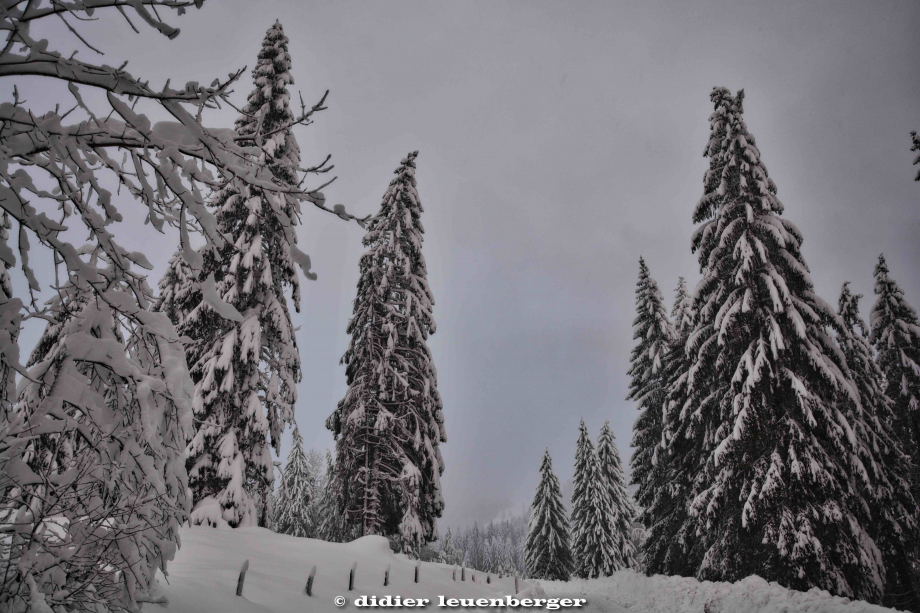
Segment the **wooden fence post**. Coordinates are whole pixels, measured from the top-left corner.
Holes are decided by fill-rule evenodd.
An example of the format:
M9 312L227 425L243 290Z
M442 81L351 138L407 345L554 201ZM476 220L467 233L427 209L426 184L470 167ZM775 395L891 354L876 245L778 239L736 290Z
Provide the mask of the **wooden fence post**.
M514 579L514 586L515 594L517 594L519 590L519 583L518 576L515 572Z
M465 566L462 566L461 569L461 581L465 581Z
M308 577L305 589L306 596L312 596L312 588L314 579L316 572L316 565L313 565L309 574Z
M418 561L415 568L414 581L415 583L419 583L420 567L420 561Z
M390 565L388 564L386 568L384 577L384 581L383 585L387 587L389 583Z
M352 565L349 576L349 580L348 591L352 591L354 587L354 581L356 572L357 562L356 560Z
M487 574L487 584L491 584L491 580L490 575Z
M246 559L243 564L240 571L236 591L236 596L242 596L243 589L245 577L247 571L249 566L249 561L250 560Z
M455 581L456 581L456 567L454 567L454 569L452 571L452 580Z

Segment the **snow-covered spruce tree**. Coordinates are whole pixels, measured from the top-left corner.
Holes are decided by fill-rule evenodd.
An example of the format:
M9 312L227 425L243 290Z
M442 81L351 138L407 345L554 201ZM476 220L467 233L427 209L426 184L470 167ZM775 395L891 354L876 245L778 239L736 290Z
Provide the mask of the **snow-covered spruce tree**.
M289 288L295 309L300 309L299 279L292 247L297 241L293 230L301 215L297 199L233 181L223 188L212 203L220 232L231 238L222 249L206 251L200 280L214 280L218 297L237 310L227 318L206 300L190 311L178 330L193 339L191 370L196 386L195 414L200 427L188 448L188 469L195 502L191 520L196 524L242 526L271 524L270 493L273 481L271 449L279 454L282 430L292 422L297 383L301 378L300 360L286 295ZM259 162L268 166L276 183L289 188L297 185L296 169L300 161L299 148L289 126L293 123L287 86L293 82L287 43L281 24L277 22L268 29L252 75L255 86L235 125L238 135L259 137L249 144L260 146Z
M911 488L914 498L920 502L920 328L916 312L906 300L900 287L890 276L884 256L880 255L875 271L875 293L877 297L870 316L871 340L877 352L877 363L886 379L885 394L892 402L894 433L903 448L911 457ZM919 512L915 511L915 519L920 520Z
M60 287L48 310L50 322L27 363L29 377L22 383L15 421L9 422L0 460L4 523L35 527L31 530L13 531L4 546L0 589L3 611L41 610L39 601L49 607L85 610L138 610L138 603L159 597L155 575L176 554L179 525L186 520L190 506L182 451L191 430L192 385L179 341L163 342L173 326L164 315L144 311L126 319L108 305L125 301L124 287L114 283L100 300L85 282L75 275ZM97 248L88 264L94 266L104 257Z
M341 479L336 478L336 466L332 454L327 450L326 455L326 469L317 507L317 513L321 518L321 522L317 524L317 538L330 542L349 542L356 537L354 528L345 522L345 518L339 508L339 502L342 498L340 490L342 483Z
M639 486L636 497L639 505L645 507L661 484L653 481L654 469L662 439L662 408L666 391L662 377L662 364L673 337L673 330L658 285L650 275L644 259L639 257L639 278L636 285L636 307L637 315L633 323L634 332L633 337L637 342L631 353L630 380L630 392L626 399L637 402L640 413L634 424L632 445L635 449L631 462L632 473L630 482Z
M303 447L303 439L296 425L293 434L292 446L285 465L279 490L272 523L273 531L298 537L313 537L314 529L309 512L315 493L315 476Z
M581 578L592 578L608 576L624 565L615 544L612 532L614 524L608 485L599 464L597 453L582 419L579 428L579 437L577 442L571 517L572 537L572 553L574 560L574 575Z
M383 197L382 209L370 222L363 243L369 249L360 259L360 274L352 319L347 330L353 338L341 361L345 364L349 391L326 422L336 440L336 477L341 480L341 507L349 523L359 526L362 534L398 535L404 547L413 552L436 536L436 522L444 506L439 482L444 466L438 445L446 440L442 402L438 391L436 371L426 339L436 331L432 311L434 301L428 283L422 244L421 204L416 189L415 166L416 151L403 159Z
M696 467L694 450L687 444L693 441L682 436L685 416L684 408L687 397L687 379L691 363L686 349L688 336L692 329L695 315L692 298L688 294L684 278L680 276L671 313L674 335L663 360L661 377L666 391L662 408L662 438L654 455L654 461L648 480L659 485L647 491L651 494L644 501L647 506L642 508L641 520L646 530L646 536L642 543L641 555L645 573L692 576L697 568L691 562L694 539L692 533L685 530L691 479Z
M615 441L615 437L607 420L601 428L597 444L597 453L600 471L603 475L608 487L608 493L611 505L612 521L611 529L616 553L614 557L621 565L612 570L636 566L635 553L630 537L631 528L637 513L632 499L627 490L619 453Z
M885 604L900 610L920 611L920 598L912 582L910 558L918 538L916 518L912 512L918 506L910 491L909 473L910 459L891 432L894 422L893 401L884 394L884 375L874 360L868 329L859 314L859 295L850 291L849 282L844 282L838 304L839 323L836 327L837 338L859 396L860 403L851 402L846 398L839 399L840 406L863 446L852 460L856 472L865 471L866 477L855 482L871 516L870 532L883 556L886 571Z
M537 579L568 581L574 568L574 564L570 547L569 525L562 499L560 484L552 468L551 458L547 448L544 454L540 468L540 479L533 502L525 548L525 557L528 576Z
M711 118L713 132L725 135L706 150L721 167L716 190L705 193L694 217L713 217L694 238L704 276L695 292L700 315L689 341L695 357L689 376L691 395L686 435L697 439L704 463L696 474L690 519L705 551L696 575L701 579L734 581L754 573L796 590L817 586L836 594L876 601L881 597L883 569L879 553L857 513L849 482L856 477L849 461L859 445L836 404L840 391L858 398L845 374L845 360L824 325L836 317L830 306L816 296L800 247L803 236L793 224L779 216L784 209L742 117L743 91L733 98L725 88L714 88L712 98L716 111ZM711 169L706 180L707 188L716 181Z

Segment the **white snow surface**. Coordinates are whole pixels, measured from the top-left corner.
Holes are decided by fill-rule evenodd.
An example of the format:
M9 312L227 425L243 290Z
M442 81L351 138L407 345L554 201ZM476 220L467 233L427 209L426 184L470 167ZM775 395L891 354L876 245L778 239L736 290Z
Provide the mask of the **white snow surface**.
M219 529L198 526L180 529L181 546L174 561L168 565L168 583L158 574L163 595L169 600L167 605L146 604L143 609L149 613L209 613L290 612L305 613L361 610L353 604L360 595L390 595L404 598L428 598L427 607L391 607L376 610L456 611L465 609L437 606L439 594L449 598L496 598L514 594L514 578L499 579L493 574L489 585L483 572L466 570L466 581L462 583L459 567L456 581L452 580L453 565L422 562L419 584L413 582L416 561L392 552L386 538L371 535L346 544L282 535L263 528ZM518 598L542 596L539 585L521 580ZM235 592L240 568L247 558L249 562L242 597L236 597ZM314 563L317 567L312 598L304 593L308 574ZM348 592L349 570L357 562L355 590ZM390 586L383 587L384 570L390 565ZM335 606L334 597L342 595L348 600L342 608ZM544 609L521 609L535 612Z
M589 602L581 609L571 609L585 612L644 613L893 613L893 609L832 595L826 591L814 588L807 592L791 590L753 575L735 583L699 581L692 578L656 575L649 578L632 570L621 570L608 577L588 580L556 581L539 581L540 585L549 597L585 598Z
M514 594L513 579L491 576L491 584L486 584L486 574L466 568L466 582L452 580L453 565L421 562L420 583L413 583L415 562L402 554L393 554L385 538L372 536L344 544L281 535L262 528L217 529L198 526L179 530L183 545L168 568L168 583L159 575L162 593L168 600L168 605L144 604L144 611L170 613L258 613L358 611L353 601L361 595L394 596L430 599L426 607L388 607L375 610L461 611L471 609L438 607L438 598L496 598ZM521 581L517 598L584 598L586 605L558 610L598 613L893 613L893 609L830 595L826 590L793 591L754 575L736 583L712 582L683 577L647 576L624 569L609 577L589 580L555 581ZM248 558L249 562L242 598L234 595L241 565ZM317 565L312 598L303 592L312 565ZM347 591L349 569L357 561L355 590ZM336 596L344 596L348 602L341 609L332 602ZM383 588L384 570L390 565L390 585ZM545 608L517 608L510 611L545 611Z

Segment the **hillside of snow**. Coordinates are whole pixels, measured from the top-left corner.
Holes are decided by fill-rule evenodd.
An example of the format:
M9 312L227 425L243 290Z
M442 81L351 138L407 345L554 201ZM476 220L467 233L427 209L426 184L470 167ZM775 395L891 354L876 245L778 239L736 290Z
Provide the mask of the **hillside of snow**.
M160 577L163 596L168 599L168 605L144 604L144 610L168 613L305 613L360 610L353 601L361 595L394 596L430 599L425 611L439 610L437 598L496 598L514 594L514 579L493 577L488 585L484 573L467 569L466 581L462 583L459 571L454 582L452 566L421 562L420 583L413 583L416 561L392 552L384 537L364 537L346 545L280 535L262 528L218 529L195 527L181 529L182 547L168 569L168 581ZM894 610L836 596L817 589L806 592L792 591L754 576L733 584L704 582L682 577L645 576L631 571L621 571L608 578L590 580L521 582L518 597L581 598L588 600L582 607L561 610L595 613L890 613ZM240 566L249 559L242 598L235 595ZM317 568L311 597L304 593L307 577L314 563ZM354 591L347 591L349 570L357 562ZM389 587L383 587L384 571L390 566ZM345 596L346 606L336 607L334 597ZM520 608L510 610L537 611L545 608ZM447 611L470 610L457 607L439 609ZM406 610L410 607L391 607L382 610Z
M687 577L647 576L625 569L605 578L564 582L552 581L539 581L548 597L564 595L586 598L591 608L582 608L583 611L604 611L638 613L893 613L894 609L834 596L817 588L804 592L787 589L774 582L769 583L758 576L751 576L735 583L700 581Z
M466 581L462 583L459 569L453 581L453 566L421 562L420 583L414 583L415 562L402 554L393 554L384 537L366 537L344 544L281 535L262 528L216 529L205 527L182 528L180 533L182 545L173 562L168 565L168 582L160 576L162 592L169 602L164 608L154 604L144 604L145 611L162 611L166 613L210 613L287 612L308 613L359 609L352 602L360 595L398 595L404 598L428 598L430 602L425 610L437 610L438 595L448 598L494 598L514 593L514 578L497 579L494 575L488 585L484 573L466 570ZM241 598L234 595L241 566L246 559L250 560ZM317 567L311 598L303 592L312 565ZM348 575L354 561L357 565L354 591L348 592ZM341 609L332 602L336 596L344 596L348 602ZM521 581L520 589L539 593L539 589ZM384 571L390 566L389 587L383 587Z

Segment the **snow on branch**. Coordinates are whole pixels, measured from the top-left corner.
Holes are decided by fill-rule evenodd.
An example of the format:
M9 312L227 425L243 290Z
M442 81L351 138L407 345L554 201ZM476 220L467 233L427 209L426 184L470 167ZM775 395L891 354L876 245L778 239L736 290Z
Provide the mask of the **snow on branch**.
M189 519L190 505L184 449L192 433L193 387L182 338L166 315L150 311L155 297L144 276L151 266L145 254L128 247L118 231L125 205L144 206L147 222L161 233L169 226L178 227L183 256L191 267L202 268L202 254L232 250L209 204L220 190L264 193L291 247L290 258L310 278L310 258L294 246L302 201L364 226L341 205L327 205L322 191L328 184L304 186L308 176L331 172L329 158L307 169L272 154L280 132L311 123L316 112L324 110L328 92L285 124L263 131L260 121L249 122L246 132L205 127L206 114L227 105L245 67L204 85L191 81L183 87L155 86L120 67L77 60L77 50L54 49L51 41L33 36L32 24L42 19L61 20L83 48L102 54L79 30L80 22L106 16L125 19L131 28L152 27L171 40L180 32L161 15L181 16L188 8L201 8L203 0L29 0L3 3L0 24L7 37L0 45L0 78L12 84L13 100L0 103L0 484L0 530L17 534L0 545L1 591L17 599L15 611L45 606L87 609L98 605L135 611L155 587L155 574L176 553L178 525ZM40 318L48 322L41 340L24 365L20 362L19 331L23 319ZM15 84L22 77L40 81L47 110L24 100ZM54 285L35 270L31 250L36 244L52 253ZM241 316L224 298L208 292L208 305L233 320ZM18 267L26 281L23 297L15 295L9 272ZM190 245L190 233L198 233L206 243L197 253ZM45 302L42 284L54 294ZM277 182L279 173L295 180Z

